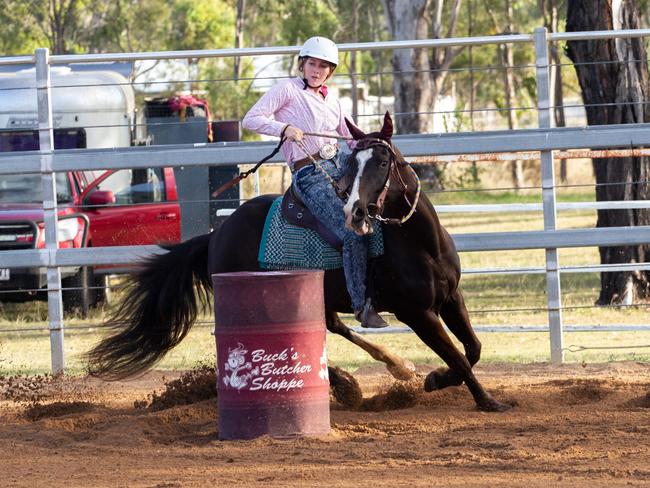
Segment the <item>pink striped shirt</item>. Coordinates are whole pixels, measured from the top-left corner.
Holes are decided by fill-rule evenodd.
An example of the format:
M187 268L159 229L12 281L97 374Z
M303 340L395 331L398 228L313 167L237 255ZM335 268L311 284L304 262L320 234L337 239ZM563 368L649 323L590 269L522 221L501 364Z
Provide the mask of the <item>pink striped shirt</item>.
M338 99L325 91L325 97L310 90L303 89L304 84L301 78L296 78L284 80L275 85L257 101L244 117L242 124L244 128L263 134L279 137L285 126L289 124L300 129L304 132L311 132L323 134L336 134L347 137L351 136L345 122L345 115L342 110ZM305 135L303 143L309 154L317 153L324 144L331 143L337 144L337 139ZM304 159L307 155L296 143L286 141L282 148L285 157L291 168L294 161Z

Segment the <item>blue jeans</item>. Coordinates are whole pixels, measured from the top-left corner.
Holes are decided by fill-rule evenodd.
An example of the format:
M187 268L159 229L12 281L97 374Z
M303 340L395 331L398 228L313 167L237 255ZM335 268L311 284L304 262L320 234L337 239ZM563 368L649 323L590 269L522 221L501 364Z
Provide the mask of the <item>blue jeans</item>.
M336 234L343 243L343 262L346 285L351 298L353 311L362 311L365 302L368 243L366 236L359 236L345 227L344 203L337 195L332 185L314 165L310 164L297 171L293 176L293 188L306 206L318 220ZM333 159L320 161L321 167L336 181L342 177L346 169L348 154L338 153ZM341 163L339 169L334 161Z

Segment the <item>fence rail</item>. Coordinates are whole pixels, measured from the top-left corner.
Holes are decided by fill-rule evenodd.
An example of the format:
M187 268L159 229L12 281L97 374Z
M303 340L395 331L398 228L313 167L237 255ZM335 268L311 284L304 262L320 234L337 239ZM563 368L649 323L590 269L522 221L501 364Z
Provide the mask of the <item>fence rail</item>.
M113 149L70 149L47 152L28 151L19 156L4 153L0 155L0 174L47 173L53 171L71 171L93 169L120 169L170 166L171 161L182 161L183 166L250 164L256 163L270 153L277 143L269 142L239 142L235 143L217 143L173 144L162 146L142 146ZM392 140L406 158L435 155L460 155L470 153L484 153L530 151L548 151L590 148L594 149L619 148L650 146L650 123L570 128L522 129L513 131L487 131L475 133L456 133L408 135L396 135ZM275 155L270 162L283 162L281 155Z
M544 28L537 28L534 33L483 37L342 44L340 51L427 48L458 46L496 45L507 43L533 46L536 54L535 73L537 84L537 100L538 128L514 130L396 136L394 142L406 157L422 157L507 152L538 151L542 175L542 203L506 207L447 206L439 209L443 211L543 211L544 231L467 234L455 234L454 239L460 251L546 249L546 264L544 268L520 268L521 272L546 273L548 314L552 362L559 363L564 359L560 272L610 271L625 269L647 269L647 262L634 265L573 267L560 267L557 248L596 246L638 245L650 243L650 226L611 228L557 230L555 221L557 210L584 208L648 208L647 202L615 202L592 204L588 207L556 202L553 160L555 151L598 149L608 150L650 147L650 124L554 128L551 122L550 78L549 43L581 39L606 39L650 36L650 30L588 32L548 34ZM156 246L103 247L88 249L57 249L57 228L54 172L96 169L116 169L176 166L215 166L256 163L270 152L275 143L227 143L74 150L53 150L52 89L49 69L58 64L120 61L213 58L297 54L300 48L295 46L278 47L137 53L50 56L46 49L37 49L35 55L0 58L0 66L14 64L35 65L38 96L40 151L0 155L0 175L31 173L42 174L44 197L46 248L37 250L3 251L0 255L0 268L45 267L48 271L48 304L53 372L64 371L63 340L63 316L61 310L61 279L59 267L110 264L132 264L153 253L165 252ZM474 274L517 270L473 270ZM277 155L272 161L282 161Z

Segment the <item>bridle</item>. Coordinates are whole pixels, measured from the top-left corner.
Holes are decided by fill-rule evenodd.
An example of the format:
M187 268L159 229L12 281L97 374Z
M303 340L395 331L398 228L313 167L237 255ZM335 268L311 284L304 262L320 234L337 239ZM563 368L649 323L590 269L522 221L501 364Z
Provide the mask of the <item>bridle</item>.
M358 140L355 150L362 150L369 149L375 146L382 146L388 149L391 156L389 162L389 168L387 172L383 187L375 203L370 203L367 205L368 215L372 218L380 222L387 224L395 224L400 225L406 222L414 213L418 202L421 191L421 183L417 175L411 166L406 162L401 162L398 158L392 143L380 138L370 137ZM401 218L386 218L381 215L385 199L393 179L397 179L401 185L402 193L406 202L410 207L409 212ZM399 171L399 166L408 167L415 179L417 185L414 201L410 203L407 193L408 188Z

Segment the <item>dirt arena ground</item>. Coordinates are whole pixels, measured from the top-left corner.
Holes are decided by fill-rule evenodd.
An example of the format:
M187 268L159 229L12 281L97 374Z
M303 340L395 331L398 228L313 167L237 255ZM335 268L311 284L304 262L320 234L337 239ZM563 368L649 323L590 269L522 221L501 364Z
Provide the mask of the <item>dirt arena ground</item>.
M185 487L229 486L384 487L476 486L577 487L650 486L650 363L620 363L603 365L493 365L477 367L477 374L498 399L516 403L515 408L503 414L478 412L464 387L426 394L406 384L399 387L378 367L355 373L366 399L361 411L332 404L332 433L327 437L280 440L264 437L251 441L224 442L217 440L216 423L216 398L181 406L157 405L160 411L146 405L170 392L170 379L155 371L135 381L106 384L93 379L24 379L0 378L0 486Z

